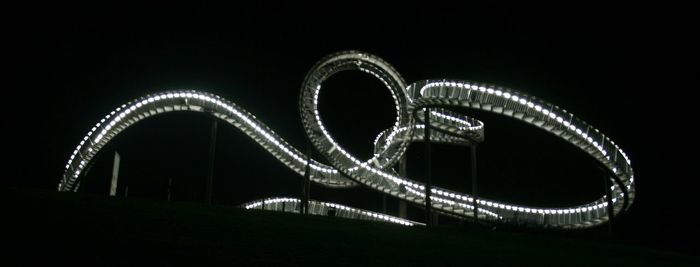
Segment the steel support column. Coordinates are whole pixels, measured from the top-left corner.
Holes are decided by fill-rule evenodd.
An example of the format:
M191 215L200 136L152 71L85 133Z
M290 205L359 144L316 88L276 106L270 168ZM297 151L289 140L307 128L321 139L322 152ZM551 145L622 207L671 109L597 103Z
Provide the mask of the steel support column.
M402 157L399 163L399 173L401 177L407 177L407 155L408 151L406 151ZM406 201L401 199L400 198L398 205L398 216L403 219L407 219L407 208Z
M307 163L305 167L304 178L302 182L302 191L301 206L300 213L304 214L308 214L308 210L309 204L308 206L310 195L310 166L312 149L311 144L307 144L306 159Z
M607 174L603 176L604 180L605 191L607 203L607 207L608 225L608 234L611 235L613 234L613 228L612 223L613 225L614 210L612 198L613 198L612 193L610 179L610 178Z
M426 226L431 227L433 224L433 218L431 200L431 189L432 185L431 176L431 152L430 129L430 109L426 108L424 112L424 120L425 124L424 133L425 151L426 173L425 197L426 217Z
M478 223L478 202L477 173L477 169L476 146L476 142L472 141L470 148L471 154L471 176L472 190L473 203L474 210L473 208L474 221Z
M213 119L211 126L211 132L209 154L208 174L207 176L205 192L205 198L206 204L212 204L213 181L214 177L214 171L215 151L216 145L217 127L218 123L217 119Z

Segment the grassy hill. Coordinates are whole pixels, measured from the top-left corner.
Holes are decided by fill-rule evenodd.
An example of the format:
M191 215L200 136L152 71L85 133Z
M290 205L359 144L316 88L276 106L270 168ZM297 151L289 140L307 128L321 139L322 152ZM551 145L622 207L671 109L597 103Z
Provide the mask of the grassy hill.
M439 227L429 230L422 227L406 227L382 223L349 220L337 218L278 213L266 211L248 211L230 207L136 199L126 199L75 193L38 192L9 188L0 188L0 206L3 223L0 232L3 247L8 256L3 257L3 266L34 265L41 263L91 265L232 265L236 264L261 265L321 265L344 266L353 265L394 266L486 265L519 266L598 266L602 265L647 266L700 266L700 259L680 254L610 243L518 233L494 231L479 228Z

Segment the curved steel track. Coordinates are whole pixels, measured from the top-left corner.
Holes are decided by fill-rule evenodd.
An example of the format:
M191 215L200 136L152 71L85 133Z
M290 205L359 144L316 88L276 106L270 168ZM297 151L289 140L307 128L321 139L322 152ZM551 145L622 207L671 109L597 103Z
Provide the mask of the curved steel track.
M420 205L425 205L425 187L423 183L397 174L392 168L403 155L411 141L423 140L425 111L429 110L430 142L469 145L483 141L484 125L481 121L450 110L457 107L481 110L513 118L552 134L577 147L597 161L604 170L610 174L614 215L624 211L632 204L635 194L634 175L628 157L613 141L593 127L557 106L514 90L489 85L457 80L425 80L408 85L392 66L376 56L358 51L345 51L328 56L315 64L304 79L299 100L303 125L311 142L331 165L326 165L312 159L310 164L310 180L328 187L343 188L361 184L386 194ZM288 167L303 176L307 163L305 155L290 145L251 114L230 101L209 93L190 90L163 92L138 98L117 108L95 125L80 142L70 157L58 187L58 191L76 191L79 186L79 179L92 159L111 139L134 123L157 114L178 111L205 112L227 122L242 131ZM380 79L391 92L397 112L396 122L393 127L382 132L375 140L374 156L368 160L361 161L338 144L325 128L318 109L318 98L324 80L339 71L360 70ZM583 228L603 223L609 219L606 212L608 200L604 196L573 207L531 207L477 197L479 219L508 223L515 222L554 228ZM431 205L436 211L464 218L474 216L472 195L437 187L431 187Z

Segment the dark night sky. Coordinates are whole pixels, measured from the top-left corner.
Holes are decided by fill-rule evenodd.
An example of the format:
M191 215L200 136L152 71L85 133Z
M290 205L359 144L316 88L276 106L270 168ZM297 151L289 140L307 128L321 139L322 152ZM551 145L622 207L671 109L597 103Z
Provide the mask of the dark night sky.
M12 104L2 106L10 121L3 149L10 159L4 178L6 185L54 190L69 154L93 124L116 106L143 95L167 89L197 89L215 93L247 109L293 145L301 149L306 140L297 109L299 88L306 71L324 55L351 48L373 53L392 63L408 82L432 78L452 78L486 82L509 87L559 105L606 133L630 155L638 183L636 205L618 221L621 235L648 244L686 250L691 236L682 232L690 226L681 211L692 206L691 176L677 172L672 145L680 144L684 137L675 135L677 129L666 130L660 125L674 125L661 92L653 81L655 72L651 70L659 49L659 25L638 6L502 6L448 5L389 7L359 5L302 7L291 4L251 4L227 6L200 3L165 6L77 6L18 7L18 17L9 31L9 59L17 84L5 91L18 94ZM485 197L541 206L570 205L592 200L602 194L602 179L587 156L549 134L504 117L464 110L486 122L486 141L479 149L480 190ZM202 201L206 173L210 117L202 114L174 113L147 119L119 135L100 155L88 176L82 191L107 194L113 151L118 150L122 156L121 181L130 186L130 195L163 199L168 178L174 179L176 200ZM301 179L233 127L220 122L217 147L215 203L233 205L265 196L297 196ZM367 158L375 135L393 123L393 106L389 93L378 81L361 73L341 73L330 79L321 94L322 115L337 140L353 152ZM436 185L468 191L467 148L438 146L434 152ZM366 189L331 190L314 187L311 197L378 210L382 196ZM422 178L422 144L415 144L410 151L409 175Z

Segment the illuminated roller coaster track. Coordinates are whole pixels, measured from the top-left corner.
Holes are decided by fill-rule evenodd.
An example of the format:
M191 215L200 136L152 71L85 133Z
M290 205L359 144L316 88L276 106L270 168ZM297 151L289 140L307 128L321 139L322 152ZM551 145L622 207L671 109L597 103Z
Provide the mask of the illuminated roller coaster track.
M398 224L406 226L425 225L425 224L404 219L393 216L351 207L333 203L309 200L309 204L308 213L314 215L331 216L343 218L386 222ZM278 211L294 213L298 213L301 209L301 200L294 198L267 198L261 200L251 201L240 206L246 209L254 209Z
M430 142L470 145L483 141L484 123L447 109L461 107L481 110L511 117L548 132L577 147L590 156L608 173L611 180L610 200L605 196L578 206L549 208L524 206L482 198L473 199L471 195L437 187L431 187L430 205L436 212L467 219L476 215L481 219L506 223L515 222L552 228L585 228L608 221L608 203L612 203L612 213L616 215L628 209L634 200L635 192L634 176L628 156L611 140L596 129L557 106L513 90L484 84L453 80L425 80L408 85L391 65L376 56L356 51L346 51L330 55L316 63L306 76L302 86L299 103L303 126L313 146L330 162L330 166L311 159L309 163L309 180L328 187L345 188L361 184L403 200L424 206L426 189L423 183L398 175L392 168L402 157L411 142L424 140L426 109L429 116ZM304 175L307 163L306 155L290 145L251 114L230 101L209 93L189 90L163 92L145 96L120 106L106 116L87 133L70 156L58 187L58 191L76 191L90 161L111 139L134 123L156 114L178 111L192 111L208 113L238 128L296 173ZM382 132L374 141L374 156L368 160L361 161L341 147L328 132L320 118L317 102L323 81L335 73L347 70L359 70L375 76L389 89L395 103L397 118L393 127ZM474 201L478 206L478 213L474 213Z

